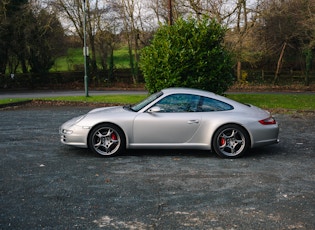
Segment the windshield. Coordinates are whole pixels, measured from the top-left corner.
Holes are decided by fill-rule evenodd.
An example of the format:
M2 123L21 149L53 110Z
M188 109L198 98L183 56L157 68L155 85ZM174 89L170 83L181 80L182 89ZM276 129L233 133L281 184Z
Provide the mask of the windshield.
M153 94L139 103L131 107L132 110L136 112L137 112L147 105L149 104L159 97L163 94L162 92L158 92L158 93Z

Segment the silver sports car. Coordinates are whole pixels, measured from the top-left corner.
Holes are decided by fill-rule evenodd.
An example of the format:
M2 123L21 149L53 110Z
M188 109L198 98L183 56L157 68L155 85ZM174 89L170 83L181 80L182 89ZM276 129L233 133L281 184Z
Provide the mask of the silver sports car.
M222 157L234 158L242 156L249 148L271 144L278 143L279 126L270 113L252 105L243 104L215 94L210 92L195 89L179 88L168 88L152 95L134 106L120 106L99 108L92 110L86 114L72 119L63 124L60 128L61 142L68 145L87 148L100 155L109 156L117 155L126 149L155 148L200 149L213 151Z

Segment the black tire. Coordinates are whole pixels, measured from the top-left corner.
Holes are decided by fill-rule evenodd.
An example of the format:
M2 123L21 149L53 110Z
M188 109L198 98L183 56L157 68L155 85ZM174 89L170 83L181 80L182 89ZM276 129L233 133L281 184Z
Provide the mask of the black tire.
M248 149L250 145L250 139L248 134L246 130L240 126L238 125L233 124L229 124L221 127L216 131L213 137L212 142L212 148L215 152L215 153L221 157L228 158L237 158L243 156Z
M112 124L100 124L96 126L90 131L88 138L88 145L89 147L94 153L99 154L103 156L113 156L117 155L121 153L125 150L125 143L126 143L124 134L119 127L116 126Z

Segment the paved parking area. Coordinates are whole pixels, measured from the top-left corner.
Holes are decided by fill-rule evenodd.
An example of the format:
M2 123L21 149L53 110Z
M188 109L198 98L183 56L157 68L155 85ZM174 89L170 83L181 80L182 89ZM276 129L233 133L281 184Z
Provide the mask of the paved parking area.
M204 151L146 150L129 151L125 155L112 158L97 157L87 150L63 146L59 141L58 128L60 124L72 117L86 112L92 108L74 107L44 107L40 108L23 108L0 111L0 197L1 212L0 221L0 229L315 229L315 130L314 115L275 115L281 126L280 144L252 150L245 158L233 160L218 158L215 154Z

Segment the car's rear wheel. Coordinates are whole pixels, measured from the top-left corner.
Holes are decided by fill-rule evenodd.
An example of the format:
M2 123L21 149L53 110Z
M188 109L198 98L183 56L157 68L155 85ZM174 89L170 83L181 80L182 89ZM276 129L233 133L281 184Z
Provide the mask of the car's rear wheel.
M215 132L212 142L212 147L215 152L221 157L230 158L235 158L243 156L249 147L250 145L250 139L248 134L246 130L240 126L238 125L233 124L229 124L221 127Z
M100 124L93 128L90 133L88 139L88 143L89 147L94 153L99 154L103 156L112 156L117 155L124 151L125 147L125 138L123 133L120 128L114 125L110 124Z

